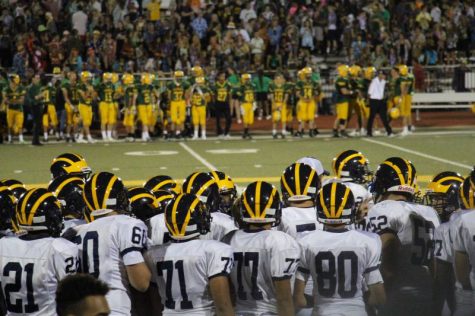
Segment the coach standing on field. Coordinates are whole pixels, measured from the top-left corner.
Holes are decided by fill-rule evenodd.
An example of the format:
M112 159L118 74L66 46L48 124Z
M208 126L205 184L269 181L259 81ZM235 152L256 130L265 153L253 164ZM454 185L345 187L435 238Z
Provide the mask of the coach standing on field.
M27 94L27 100L30 104L32 110L33 120L33 132L32 145L38 146L42 145L39 140L39 136L41 132L43 112L44 112L43 103L43 97L41 91L41 78L39 74L35 74L33 78L32 77L32 82L28 89Z
M389 125L387 115L387 108L385 96L386 81L384 72L380 70L375 78L371 82L368 91L369 103L370 109L370 113L369 118L367 124L367 136L372 137L372 127L374 119L377 114L380 116L387 133L387 136L391 136L393 135L391 127Z

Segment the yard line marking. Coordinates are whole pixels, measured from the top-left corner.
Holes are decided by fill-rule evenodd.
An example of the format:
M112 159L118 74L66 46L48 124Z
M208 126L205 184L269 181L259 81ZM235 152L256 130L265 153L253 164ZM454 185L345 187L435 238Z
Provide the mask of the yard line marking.
M474 167L472 166L456 162L430 155L417 151L409 149L399 146L390 144L385 142L373 140L373 139L364 138L361 140L368 142L395 149L415 155L428 159L444 163L463 168L471 170Z
M205 159L195 151L189 147L189 146L184 143L180 142L179 145L184 149L197 160L203 164L205 166L212 171L217 170L218 170L217 168Z

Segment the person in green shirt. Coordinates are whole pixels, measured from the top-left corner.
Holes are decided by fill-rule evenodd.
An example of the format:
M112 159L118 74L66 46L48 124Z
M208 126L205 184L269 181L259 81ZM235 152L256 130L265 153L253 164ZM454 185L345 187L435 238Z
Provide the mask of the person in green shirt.
M107 72L102 75L102 82L97 85L96 88L99 98L99 110L101 125L101 129L102 139L105 141L113 141L112 133L113 133L117 119L115 100L116 89L114 84L112 82L112 74Z
M44 115L45 111L50 103L45 97L50 97L44 90L45 85L41 85L41 79L39 74L35 74L32 79L32 83L28 87L26 95L26 99L28 103L32 110L33 122L33 132L32 145L38 146L42 145L39 140L39 136L41 132L42 118L43 116L43 126L44 124ZM42 81L47 81L45 77ZM48 103L44 101L48 101Z
M230 97L231 91L231 86L228 81L226 81L226 73L222 71L217 74L217 80L213 88L215 110L217 130L218 137L223 137L228 138L232 120L231 117ZM223 116L225 121L224 133L220 121Z
M253 125L254 121L255 100L256 89L254 85L251 81L251 74L246 73L241 76L241 84L238 92L241 102L241 108L243 120L244 130L242 137L244 139L252 139L252 138L249 132L249 127Z
M204 77L197 77L195 81L196 83L192 86L190 95L191 103L192 122L194 126L194 134L192 139L198 139L199 128L201 131L201 137L203 140L206 139L206 106L211 97L211 90L206 86Z
M297 95L299 100L297 106L297 118L299 122L299 130L298 134L301 138L304 135L305 125L308 125L309 135L310 137L314 137L318 132L315 128L315 117L317 102L321 90L319 84L311 79L312 71L311 67L306 67L298 72L299 79L296 84Z
M123 110L124 114L123 123L126 129L127 135L126 141L134 141L135 126L136 106L136 101L138 93L137 87L134 83L134 78L132 74L125 73L122 78L123 84L123 89L124 99L123 97L124 106Z
M56 101L56 89L53 83L53 78L41 86L40 93L42 97L43 107L43 118L42 122L43 128L43 141L46 142L48 141L48 132L50 125L55 132L57 139L59 139L58 120L55 103Z
M337 69L338 73L338 77L335 81L336 105L336 117L333 128L333 137L349 137L345 130L349 112L349 101L354 92L351 88L351 85L348 77L349 69L348 65L340 65Z
M256 103L258 110L258 120L262 120L263 116L266 116L266 119L271 119L271 111L270 104L268 100L269 87L272 82L272 79L264 75L263 69L262 68L258 70L257 75L253 77L252 82L255 87L256 91Z
M77 130L78 120L78 113L79 98L77 76L74 71L70 71L67 76L67 79L63 80L61 87L65 101L66 123L66 141L70 143L71 139L74 143L75 139L74 136Z
M399 70L400 78L399 76L398 86L400 86L401 97L401 101L400 112L402 119L403 129L401 133L402 136L405 136L413 132L414 127L412 125L412 96L414 89L414 85L415 81L412 73L409 73L408 65L400 65Z
M230 103L231 109L231 116L235 115L237 124L241 124L242 123L241 118L240 103L240 99L238 94L240 85L240 80L238 75L233 68L228 68L227 70L228 74L227 81L230 86L231 91L231 99Z
M171 127L175 134L175 138L181 138L181 132L184 128L184 124L186 116L186 109L187 105L186 101L189 96L189 90L190 86L188 82L184 78L184 72L179 70L174 72L174 80L167 85L167 90L169 95L170 105L170 109Z
M19 75L15 74L11 76L10 83L3 91L3 99L7 107L7 115L8 137L8 142L12 144L13 140L12 135L18 134L20 143L24 143L23 135L23 131L24 115L23 108L25 100L26 90L24 86L21 83Z
M154 77L152 74L146 73L141 74L141 84L137 86L138 95L137 99L138 117L142 124L142 141L151 141L150 134L153 134L157 118L154 117L154 113L153 109L158 99L158 96L152 84Z
M90 131L90 127L92 123L93 113L92 104L94 99L96 98L96 92L91 82L92 74L87 71L82 71L80 77L81 77L81 81L78 86L79 105L78 108L80 117L82 122L83 130L83 134L79 134L78 142L84 142L84 136L87 137L87 141L90 143L95 143L95 141L92 137Z
M280 134L281 138L285 138L286 132L287 109L288 91L289 86L285 82L285 80L282 74L278 73L275 77L274 81L270 84L269 91L272 104L272 119L273 125L272 134L275 139L278 137L277 130L277 124L281 123L282 132Z

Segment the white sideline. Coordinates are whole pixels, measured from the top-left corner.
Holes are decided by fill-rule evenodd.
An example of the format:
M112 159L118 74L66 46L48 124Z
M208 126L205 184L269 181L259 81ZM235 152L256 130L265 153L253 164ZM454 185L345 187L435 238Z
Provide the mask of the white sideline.
M395 149L415 155L428 159L444 163L463 168L471 170L474 167L468 165L452 161L423 153L422 152L416 151L395 145L390 144L385 142L373 140L373 139L364 138L361 140L368 142Z
M182 142L180 142L179 145L184 149L197 160L209 169L210 169L210 171L218 170L217 168L205 159L195 151L189 147L189 146Z

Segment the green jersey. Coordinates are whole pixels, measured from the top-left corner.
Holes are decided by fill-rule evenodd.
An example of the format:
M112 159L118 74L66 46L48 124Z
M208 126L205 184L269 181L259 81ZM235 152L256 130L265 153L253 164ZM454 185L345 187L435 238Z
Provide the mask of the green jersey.
M343 89L351 90L351 87L350 82L348 78L341 77L337 77L336 82L335 80L336 100L337 103L341 103L348 102L349 98L349 96L343 94Z
M318 95L319 93L319 87L317 83L310 80L310 81L306 80L306 81L299 80L296 85L297 95L298 93L299 98L307 99L311 99Z
M102 102L112 103L114 100L115 88L114 84L110 83L102 83L98 86L98 90L99 98Z
M256 76L256 77L253 78L252 83L254 84L256 92L261 93L267 93L269 90L270 84L272 83L272 79L266 76L261 77L261 78Z
M152 85L146 85L142 84L137 86L138 93L137 100L137 104L140 105L148 105L152 104L153 100L154 93L154 89Z
M61 87L66 90L70 101L71 101L73 105L77 105L79 102L78 83L71 83L68 81L64 81L66 82L63 82Z
M206 95L211 93L211 91L208 87L204 86L198 86L194 88L191 96L191 104L194 106L202 106L206 105L206 99L207 101Z
M19 111L23 111L24 99L23 100L23 101L20 99L24 98L26 94L26 90L24 86L20 85L19 85L14 88L13 89L10 85L5 88L4 87L3 93L5 96L8 103L9 110L10 109Z
M124 103L126 107L128 107L133 106L132 101L133 103L133 98L138 95L138 91L137 87L133 84L129 85L127 85L123 87L124 91Z
M362 78L356 77L358 78L351 78L350 81L351 87L353 91L358 91L360 96L363 96L365 92L365 90L364 92L365 86L364 79ZM354 97L355 99L357 95L355 93Z
M279 85L275 83L271 83L270 87L269 88L269 92L272 94L274 102L277 103L283 103L285 100L285 96L288 92L288 86L285 84L283 84Z
M238 91L238 96L240 97L241 101L241 102L250 103L254 102L255 100L255 86L250 82L249 82L242 85L241 85L239 90Z
M221 102L225 102L228 100L229 94L231 87L229 83L225 81L223 83L217 82L215 84L213 88L214 92L216 96L216 101Z
M88 83L79 83L75 85L77 86L76 87L79 98L79 103L84 104L90 106L92 105L93 97L93 91L92 86Z
M414 76L411 74L406 75L408 76L400 77L400 85L403 85L407 87L407 92L408 94L412 94L413 92L414 80Z
M53 86L47 85L42 87L41 86L40 92L43 96L43 103L44 105L48 105L54 103L55 103L56 95L56 90Z
M184 101L185 99L185 94L187 90L189 87L189 83L185 81L178 82L172 81L174 82L170 82L167 86L167 88L170 94L170 100L173 101Z

